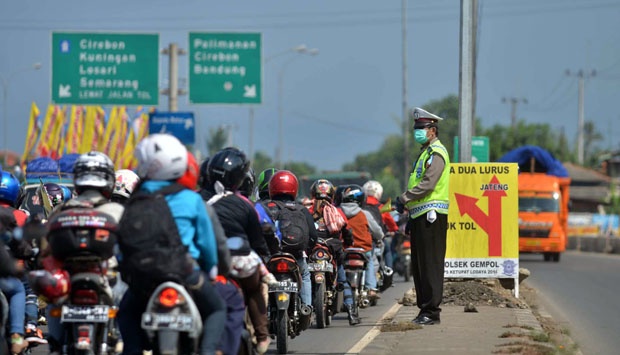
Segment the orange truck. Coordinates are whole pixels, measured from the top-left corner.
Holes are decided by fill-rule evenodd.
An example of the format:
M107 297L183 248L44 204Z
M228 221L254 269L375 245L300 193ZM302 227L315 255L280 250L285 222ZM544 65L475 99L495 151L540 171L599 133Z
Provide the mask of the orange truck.
M559 262L561 253L566 250L570 191L570 178L564 166L545 149L535 146L523 146L507 153L498 160L502 162L516 162L519 166L518 186L519 190L519 251L523 253L542 253L545 261Z

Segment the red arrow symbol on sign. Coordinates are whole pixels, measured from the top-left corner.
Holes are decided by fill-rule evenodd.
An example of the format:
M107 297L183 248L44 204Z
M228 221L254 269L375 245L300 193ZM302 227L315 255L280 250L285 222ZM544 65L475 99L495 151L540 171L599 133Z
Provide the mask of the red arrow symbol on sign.
M479 199L477 198L456 193L455 196L461 216L468 214L476 224L477 224L488 234L488 250L489 256L501 256L502 246L501 225L502 227L501 199L507 195L495 174L489 184L484 186L485 191L482 195L487 197L488 201L488 215L483 212L476 204Z

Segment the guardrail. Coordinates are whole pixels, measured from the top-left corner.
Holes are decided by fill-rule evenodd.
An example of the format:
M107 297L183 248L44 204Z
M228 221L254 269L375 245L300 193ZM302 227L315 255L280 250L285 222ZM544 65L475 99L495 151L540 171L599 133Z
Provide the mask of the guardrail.
M588 252L593 252L613 254L620 254L620 237L610 236L568 236L567 250L574 250Z

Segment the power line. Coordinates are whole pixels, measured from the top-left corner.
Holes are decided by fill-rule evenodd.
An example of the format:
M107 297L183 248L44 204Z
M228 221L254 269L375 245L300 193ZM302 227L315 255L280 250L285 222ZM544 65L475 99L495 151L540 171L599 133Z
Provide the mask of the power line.
M278 23L272 21L262 24L243 24L233 26L240 29L271 29L294 28L327 27L350 27L363 25L368 26L393 25L397 24L399 19L398 10L382 10L372 10L360 11L355 15L366 13L374 15L387 12L388 16L378 16L374 18L365 17L360 19L342 19L342 15L338 15L339 11L333 14L339 18L319 21L301 21L297 20ZM520 10L497 11L491 8L485 16L487 18L496 18L520 16L525 16L535 14L571 12L613 7L620 7L620 2L595 4L587 3L568 7L564 2L560 2L555 5L544 8L536 8ZM43 20L27 19L18 19L12 18L3 20L0 24L0 30L20 30L24 31L41 30L49 30L55 23L62 24L64 30L82 30L86 29L83 22L72 26L67 24L69 20L44 20L46 24L40 24ZM145 28L144 22L153 21L170 21L171 17L164 18L141 18L142 23L136 23L135 18L121 19L108 18L100 20L100 24L90 19L87 27L96 27L100 29L121 21L127 29ZM420 11L414 11L415 16L409 18L408 23L433 23L453 20L459 15L456 7L442 7L442 9L455 10L455 12L448 15L429 16L429 14L420 15ZM157 23L157 30L185 30L194 26L190 23L183 26ZM186 22L194 20L204 22L204 17L175 18L173 19L180 22ZM219 22L223 22L230 26L231 17L218 17L218 20L208 21L212 24ZM248 19L260 20L272 16L287 18L291 17L284 14L278 14L260 18L260 15L249 17ZM331 17L331 12L326 14Z
M349 125L336 122L332 120L321 118L296 111L292 111L287 113L294 116L297 116L298 119L315 123L320 123L325 124L329 126L329 128L335 128L348 131L346 132L355 132L375 136L382 135L386 136L399 134L395 132L391 133L382 132L377 130L369 130L357 127L353 125Z

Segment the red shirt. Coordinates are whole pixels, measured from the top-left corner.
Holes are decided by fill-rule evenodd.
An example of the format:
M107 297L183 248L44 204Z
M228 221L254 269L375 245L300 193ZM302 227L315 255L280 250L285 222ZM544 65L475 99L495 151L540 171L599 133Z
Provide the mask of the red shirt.
M12 212L16 220L17 224L17 226L22 227L25 223L28 217L28 215L24 212L20 210L16 209L12 207L8 204L4 202L0 202L0 208L8 208L12 209Z
M381 215L383 224L385 225L389 232L395 232L399 230L399 228L397 224L390 213L388 212L383 212ZM381 209L384 205L379 203L379 202L376 198L372 196L368 196L366 200L367 204L372 205L379 205L379 209Z

